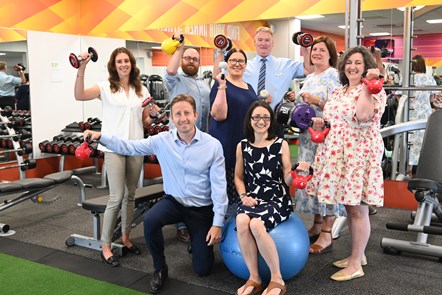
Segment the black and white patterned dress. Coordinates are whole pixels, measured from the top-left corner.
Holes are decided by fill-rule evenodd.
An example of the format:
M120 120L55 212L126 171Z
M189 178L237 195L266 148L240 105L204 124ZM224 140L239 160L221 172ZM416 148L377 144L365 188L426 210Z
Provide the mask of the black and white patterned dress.
M283 181L282 160L282 138L278 138L267 147L258 148L253 146L245 139L241 141L241 146L244 163L244 181L247 193L258 201L258 205L251 207L240 204L237 210L237 214L244 213L253 218L259 218L264 224L268 231L276 226L280 223L288 218L293 210L292 203L288 189Z

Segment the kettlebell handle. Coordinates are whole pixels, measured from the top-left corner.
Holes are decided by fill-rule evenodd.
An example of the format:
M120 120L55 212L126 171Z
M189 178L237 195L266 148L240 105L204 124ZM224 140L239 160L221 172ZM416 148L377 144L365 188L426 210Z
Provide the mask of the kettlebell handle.
M293 179L292 184L295 188L300 189L304 189L307 185L308 181L313 177L313 169L310 165L309 170L309 174L306 176L302 176L297 174L296 170L299 165L299 163L297 163L292 167L291 174Z
M325 120L324 121L325 128L329 128L329 130L331 126L329 122ZM310 125L310 127L313 127L314 122L312 121L314 120L311 120Z
M299 165L299 163L297 163L293 165L291 170L293 171L297 171L296 170ZM313 175L314 171L314 170L310 165L309 170L309 175Z
M176 35L172 35L171 39L172 38L174 40L176 40L180 42L181 44L184 40L184 35L182 34L181 33L178 39L174 36Z
M325 120L324 121L324 130L314 130L313 127L313 120L312 120L308 129L309 132L311 136L311 140L316 143L322 143L327 135L328 135L331 126L329 122Z

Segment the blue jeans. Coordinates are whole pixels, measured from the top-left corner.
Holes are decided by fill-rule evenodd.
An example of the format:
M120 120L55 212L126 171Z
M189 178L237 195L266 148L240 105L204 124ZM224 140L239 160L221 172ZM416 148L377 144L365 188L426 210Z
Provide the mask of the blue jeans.
M212 225L213 221L213 206L195 207L185 207L179 203L171 195L163 195L165 196L144 215L144 234L146 242L153 259L153 265L155 270L160 270L166 266L166 260L164 254L164 239L162 229L164 225L173 224L183 220L189 231L191 241L192 251L195 255L192 254L192 266L195 272L200 276L205 276L209 274L214 263L214 255L213 246L208 246L205 240L206 236Z

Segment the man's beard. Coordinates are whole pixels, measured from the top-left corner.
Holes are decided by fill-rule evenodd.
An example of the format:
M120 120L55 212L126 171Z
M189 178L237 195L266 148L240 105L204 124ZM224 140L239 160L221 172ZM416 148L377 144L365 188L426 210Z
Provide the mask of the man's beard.
M186 66L182 66L182 69L185 74L192 77L196 76L198 73L198 67L189 65L184 65Z

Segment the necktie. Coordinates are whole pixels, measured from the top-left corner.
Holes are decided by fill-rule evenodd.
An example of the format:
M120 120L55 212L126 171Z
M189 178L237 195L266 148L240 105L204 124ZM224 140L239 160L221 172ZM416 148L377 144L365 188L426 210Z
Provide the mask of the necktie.
M260 91L264 89L265 89L265 85L266 67L266 59L261 59L262 64L260 69L258 81L257 93L259 96Z

